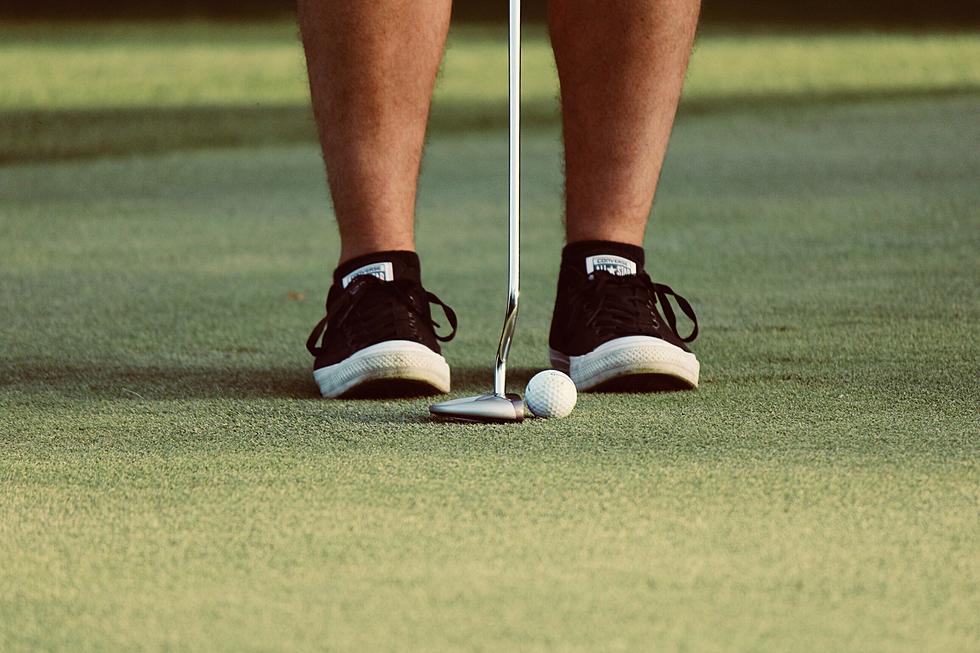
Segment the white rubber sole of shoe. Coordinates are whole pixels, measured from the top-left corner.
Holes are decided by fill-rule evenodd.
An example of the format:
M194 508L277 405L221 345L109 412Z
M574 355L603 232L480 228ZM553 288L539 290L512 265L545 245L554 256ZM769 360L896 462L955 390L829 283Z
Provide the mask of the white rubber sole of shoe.
M315 370L313 375L323 397L334 398L362 393L366 396L397 396L448 393L450 389L450 369L444 358L421 343L402 340L394 340L376 344L362 349L341 362Z
M628 392L691 389L697 389L699 380L699 363L695 355L661 339L648 336L629 336L608 341L587 354L571 357L550 349L550 358L553 367L569 374L579 391L619 391Z

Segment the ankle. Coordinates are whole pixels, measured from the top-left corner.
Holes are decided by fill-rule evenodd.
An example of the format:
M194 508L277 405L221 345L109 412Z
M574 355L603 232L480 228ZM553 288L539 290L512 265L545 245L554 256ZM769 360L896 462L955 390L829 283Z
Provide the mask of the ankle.
M403 238L392 238L381 240L370 240L363 242L353 243L342 241L341 251L337 266L341 266L353 260L380 254L382 255L391 252L415 252L414 238L409 237Z

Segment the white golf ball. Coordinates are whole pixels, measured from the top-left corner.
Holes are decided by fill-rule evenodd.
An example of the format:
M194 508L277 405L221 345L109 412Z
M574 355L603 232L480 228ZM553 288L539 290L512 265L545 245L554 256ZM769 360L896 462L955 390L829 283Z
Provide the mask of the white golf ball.
M528 383L525 393L525 401L528 408L535 416L543 418L559 418L567 416L572 412L577 400L577 393L574 383L568 375L556 370L545 370L535 375Z

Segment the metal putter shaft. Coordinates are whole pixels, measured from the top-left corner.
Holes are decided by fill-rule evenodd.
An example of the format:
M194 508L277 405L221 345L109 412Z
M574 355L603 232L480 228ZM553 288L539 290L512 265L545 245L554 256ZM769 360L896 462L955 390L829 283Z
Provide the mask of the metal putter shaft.
M509 187L508 254L508 285L507 308L495 362L492 393L434 404L430 406L430 412L436 417L473 422L518 422L524 419L524 403L519 395L506 393L506 379L507 361L516 325L519 301L520 279L520 121L521 99L521 0L509 0L508 61L509 71Z

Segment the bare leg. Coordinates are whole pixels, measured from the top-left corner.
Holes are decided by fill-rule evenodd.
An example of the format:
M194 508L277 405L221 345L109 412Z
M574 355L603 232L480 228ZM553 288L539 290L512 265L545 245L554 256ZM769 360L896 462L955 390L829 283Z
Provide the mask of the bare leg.
M414 250L414 216L417 182L432 91L444 47L451 11L451 0L387 0L383 2L351 2L343 0L300 0L297 7L307 60L314 109L342 244L341 262L368 253L386 250Z
M568 242L587 240L609 240L641 246L677 106L696 27L700 0L549 0L549 26L561 84L566 177L566 233Z

